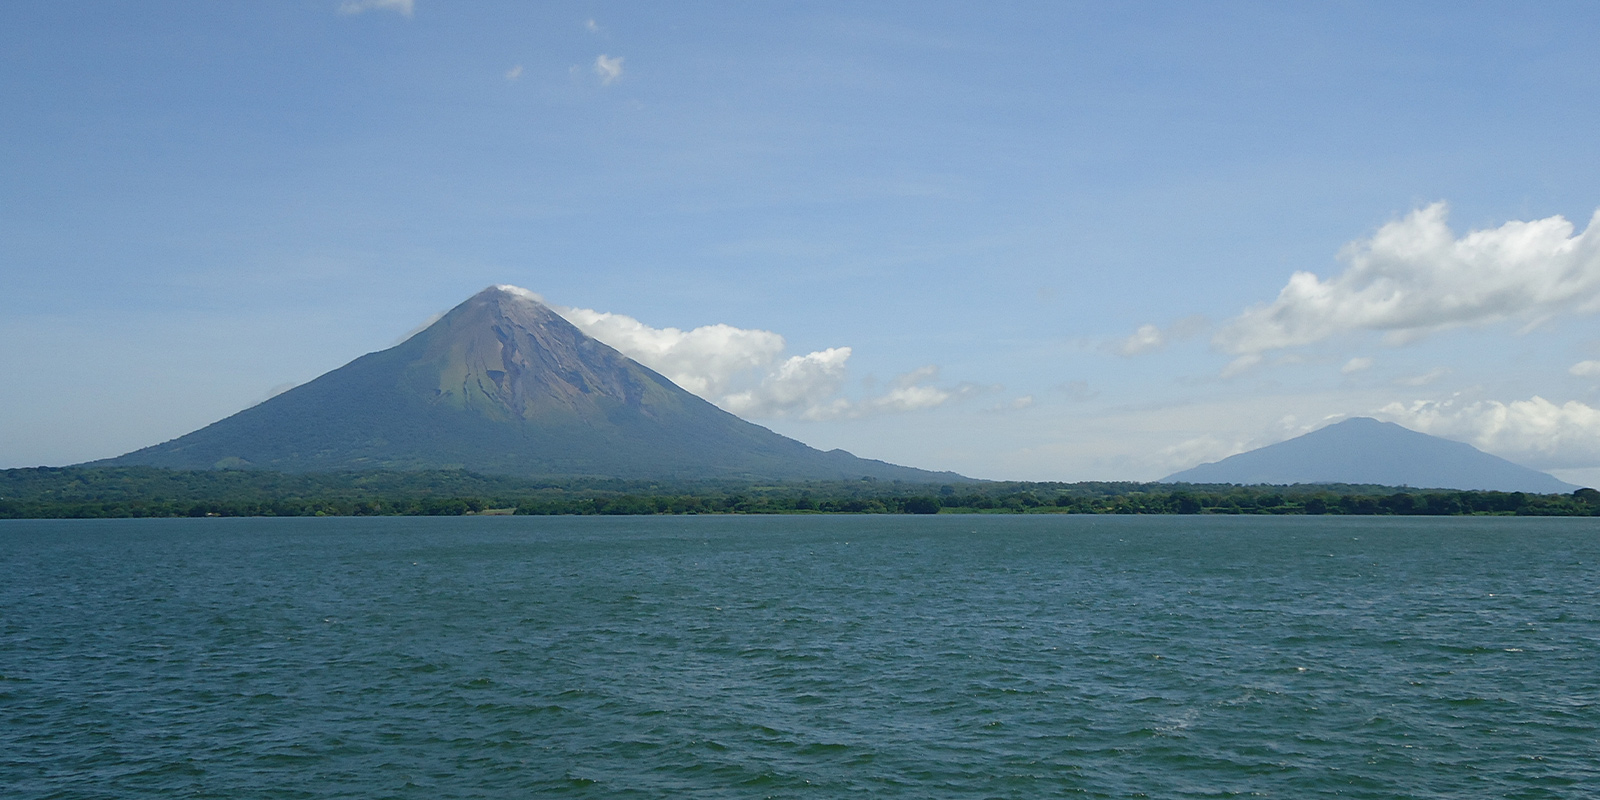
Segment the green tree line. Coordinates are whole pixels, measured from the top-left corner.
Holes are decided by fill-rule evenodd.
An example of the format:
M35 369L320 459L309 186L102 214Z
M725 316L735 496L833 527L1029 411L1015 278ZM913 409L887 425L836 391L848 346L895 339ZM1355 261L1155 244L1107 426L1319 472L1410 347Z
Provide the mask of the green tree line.
M183 471L143 467L75 467L0 470L0 518L110 518L129 517L458 515L491 513L529 515L795 514L816 513L895 514L976 513L1599 516L1600 493L1592 489L1557 495L1340 485L1251 486L1180 485L1115 482L1050 483L986 482L934 485L871 480L764 483L754 481L650 482L568 477L515 478L452 470L408 472L281 473L244 470Z

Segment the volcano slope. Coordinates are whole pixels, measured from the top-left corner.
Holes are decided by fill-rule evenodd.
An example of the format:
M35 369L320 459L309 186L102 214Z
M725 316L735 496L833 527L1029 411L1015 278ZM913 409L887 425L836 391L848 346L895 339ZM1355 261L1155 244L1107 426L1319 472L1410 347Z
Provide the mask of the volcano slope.
M182 437L93 464L158 466L178 469L253 468L284 471L463 469L486 473L549 478L600 477L664 480L830 480L867 478L925 483L967 479L953 473L925 471L857 457L842 450L820 451L727 413L581 331L522 289L500 286L475 294L424 330L393 348L365 355L314 380Z

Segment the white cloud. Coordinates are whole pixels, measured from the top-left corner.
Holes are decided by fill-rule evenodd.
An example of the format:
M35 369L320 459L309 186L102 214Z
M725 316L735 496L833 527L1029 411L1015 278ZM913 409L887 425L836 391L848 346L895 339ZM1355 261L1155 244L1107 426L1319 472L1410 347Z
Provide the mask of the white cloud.
M743 416L761 418L794 416L806 419L821 419L847 415L849 402L836 396L844 382L846 362L851 354L851 348L841 347L790 357L773 370L756 387L725 396L716 402L728 411Z
M1258 353L1249 353L1238 357L1225 366L1221 373L1222 378L1232 378L1244 373L1262 363L1264 357Z
M1526 400L1461 402L1457 397L1441 401L1418 400L1409 404L1392 403L1380 409L1377 415L1418 431L1471 443L1485 451L1540 469L1600 466L1600 410L1574 400L1558 405L1538 396Z
M1495 229L1473 231L1457 239L1446 223L1447 205L1438 202L1382 227L1372 238L1347 245L1339 256L1348 265L1342 273L1324 281L1310 272L1295 272L1274 302L1249 309L1224 325L1212 340L1217 349L1237 355L1252 355L1275 349L1307 345L1351 331L1383 332L1390 344L1402 344L1445 329L1507 321L1522 322L1524 331L1561 314L1600 310L1600 211L1583 234L1574 235L1574 225L1560 215L1530 222L1511 221Z
M679 386L731 412L749 418L794 418L812 420L851 418L928 409L977 391L967 384L951 389L930 385L939 378L937 367L924 367L893 379L885 393L854 401L841 396L851 347L835 347L783 359L785 339L775 332L714 324L685 331L675 328L654 328L625 315L580 308L549 306L584 332L656 371ZM498 287L542 303L541 296L515 286Z
M511 81L517 80L523 73L524 69L521 64L515 65L505 72L504 76L506 80Z
M1415 387L1428 385L1449 374L1452 370L1442 367L1437 367L1424 373L1396 380L1394 384Z
M591 18L585 21L584 25L585 29L592 33L598 33L601 31L601 27L596 20Z
M1349 375L1369 369L1374 363L1374 359L1367 357L1354 357L1345 363L1340 370L1341 374Z
M1152 324L1146 324L1140 326L1132 335L1118 343L1114 348L1119 355L1132 356L1152 351L1162 347L1166 342L1166 338L1160 328Z
M1600 377L1600 361L1592 360L1586 360L1575 364L1570 367L1568 371L1570 375L1581 377Z
M557 307L557 311L587 334L606 343L658 372L690 392L715 401L728 392L736 378L749 371L764 368L774 363L786 348L782 335L769 331L742 329L723 324L708 325L685 331L675 328L652 328L631 317L586 309ZM840 354L840 367L850 352L849 348L837 348L823 352Z
M619 79L623 73L624 57L611 57L601 53L593 64L594 73L600 78L602 85L608 85Z
M896 377L885 393L854 401L838 396L845 379L845 362L851 353L849 347L826 350L789 358L766 376L757 387L713 400L720 406L733 413L752 418L796 418L812 421L861 418L883 414L905 413L938 407L954 399L976 393L977 387L965 384L950 390L928 384L938 378L938 367L927 366Z
M1164 329L1152 324L1141 325L1132 335L1113 344L1111 349L1119 355L1130 357L1157 350L1172 342L1191 338L1201 333L1211 325L1204 315L1194 315L1178 320Z
M1250 449L1248 440L1244 439L1223 440L1209 433L1161 449L1151 459L1155 467L1161 472L1163 476L1201 464L1214 462Z
M407 17L412 17L414 9L414 0L346 0L339 7L339 13L349 15L360 14L370 10L384 10L393 11Z
M541 295L524 288L508 284L495 285L496 289L516 295L527 299L539 304L549 306L553 310L557 310L555 306L550 306Z
M977 393L980 388L969 384L963 384L952 391L927 384L938 379L939 370L936 366L928 365L896 377L890 384L890 390L882 395L865 399L841 409L841 416L860 417L884 413L893 413L913 411L937 407L957 397Z

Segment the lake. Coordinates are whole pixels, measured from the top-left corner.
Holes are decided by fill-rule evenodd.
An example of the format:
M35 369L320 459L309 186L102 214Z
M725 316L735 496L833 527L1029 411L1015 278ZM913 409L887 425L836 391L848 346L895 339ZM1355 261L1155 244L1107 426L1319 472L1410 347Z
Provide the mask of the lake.
M420 798L1098 797L1589 798L1600 793L1600 522L1595 519L943 516L242 519L0 521L0 785L6 798Z

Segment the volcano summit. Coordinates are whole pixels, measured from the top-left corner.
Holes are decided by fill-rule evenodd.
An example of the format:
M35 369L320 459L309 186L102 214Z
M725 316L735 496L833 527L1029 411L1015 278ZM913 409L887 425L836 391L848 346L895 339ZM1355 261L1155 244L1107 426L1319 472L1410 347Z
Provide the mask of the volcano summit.
M859 458L842 450L820 451L727 413L581 331L522 289L497 285L474 295L424 330L393 348L365 355L314 380L187 435L95 464L155 466L184 469L239 467L287 471L386 469L467 469L487 473L537 477L603 477L674 480L716 479L831 480L867 477L922 482L963 480L953 473L937 473Z

